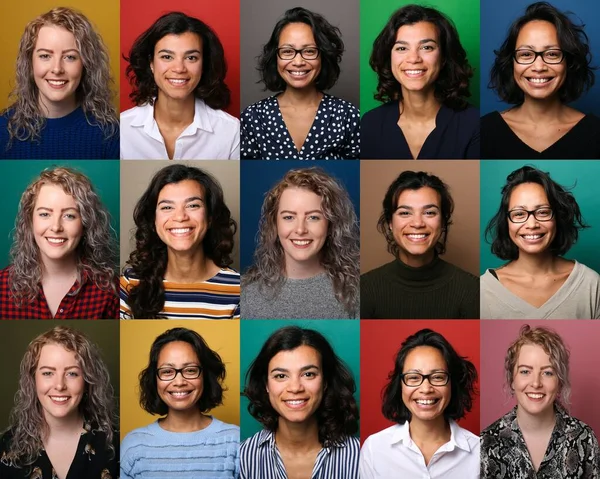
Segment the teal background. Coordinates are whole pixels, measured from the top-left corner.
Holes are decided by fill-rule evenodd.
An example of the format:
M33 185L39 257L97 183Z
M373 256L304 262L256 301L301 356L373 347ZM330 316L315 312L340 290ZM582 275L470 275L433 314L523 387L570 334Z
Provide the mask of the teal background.
M600 162L580 160L558 160L534 161L514 160L501 160L495 161L487 160L480 163L480 222L481 228L480 269L481 275L489 268L497 268L506 262L491 254L491 243L487 242L484 234L486 226L498 209L501 199L501 188L506 182L506 177L513 171L525 165L530 165L550 174L551 178L556 182L569 189L576 199L582 213L584 220L590 227L580 231L578 242L566 253L565 258L576 260L595 270L600 272L600 256L597 249L600 244L600 212L597 199L598 183L600 176Z
M381 104L372 97L376 93L377 77L369 65L369 59L371 54L373 43L389 19L392 13L401 7L411 4L417 4L435 8L448 16L454 23L458 31L461 43L467 54L469 62L474 69L474 74L470 82L471 97L468 102L479 108L480 97L480 0L434 0L424 3L407 1L391 2L387 0L361 0L360 45L360 107L361 115Z
M44 169L59 166L69 167L79 171L88 177L111 216L111 225L117 236L118 245L119 220L120 216L119 203L120 198L119 181L119 160L5 160L0 162L0 191L3 201L3 213L0 218L0 268L6 267L10 262L9 252L12 244L13 233L19 202L24 191L39 175Z
M360 320L305 320L301 321L279 320L242 320L240 333L241 343L240 368L240 391L244 391L245 383L245 377L251 362L255 359L264 343L273 332L282 327L293 325L299 326L303 328L316 330L325 336L338 356L344 361L349 368L354 378L356 386L355 398L359 407L360 387ZM242 394L240 406L240 413L241 441L262 430L263 426L250 415L247 409L249 402Z

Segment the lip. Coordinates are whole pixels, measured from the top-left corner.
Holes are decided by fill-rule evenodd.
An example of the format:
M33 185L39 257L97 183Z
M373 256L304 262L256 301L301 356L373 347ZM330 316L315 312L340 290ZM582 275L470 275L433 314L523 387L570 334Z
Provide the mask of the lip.
M438 404L440 400L440 398L418 398L413 400L416 405L417 408L421 410L427 410L435 408ZM429 403L424 403L419 401L426 401Z
M519 234L520 239L527 244L529 244L533 245L538 244L543 241L544 237L545 237L546 233L526 233L524 234Z
M542 402L545 398L546 394L545 393L537 392L539 393L531 392L524 393L528 399L529 400L533 402ZM538 396L542 396L540 397L532 397L531 395Z
M45 237L46 241L47 244L53 247L61 247L67 244L67 238L57 237ZM63 240L59 242L55 240Z
M62 406L69 403L71 396L54 395L52 396L48 396L52 403L59 406ZM58 400L55 398L63 398L65 399Z
M406 69L402 70L403 74L408 78L413 79L417 79L422 78L425 74L427 70L425 69L418 68L415 68L411 69Z
M295 410L302 409L307 406L308 402L308 398L300 398L296 399L292 399L284 400L283 401L287 408Z
M294 247L294 248L301 249L305 249L309 247L312 244L313 240L309 239L292 239L290 241Z
M64 89L68 84L68 80L56 79L47 79L45 80L48 86L53 89L58 90ZM52 82L63 82L58 84L56 83L50 83Z
M193 391L191 390L188 390L184 391L167 391L167 392L172 399L176 401L182 401L188 399L191 395Z
M305 78L310 72L310 70L286 70L286 71L290 77L294 78L299 79Z
M430 235L430 233L405 233L404 236L410 243L419 244L421 244L427 241Z
M556 77L545 77L539 76L541 77L525 77L527 84L534 88L544 88L552 84L555 78Z
M167 82L172 86L177 88L181 87L185 87L190 82L190 78L167 78Z
M190 226L186 227L169 228L166 230L170 233L169 234L177 238L182 238L190 236L193 232L194 228Z

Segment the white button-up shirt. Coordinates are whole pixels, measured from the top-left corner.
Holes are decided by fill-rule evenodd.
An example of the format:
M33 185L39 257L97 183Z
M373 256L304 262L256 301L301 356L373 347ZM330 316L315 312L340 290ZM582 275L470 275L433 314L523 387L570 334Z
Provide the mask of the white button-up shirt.
M474 434L460 427L454 421L450 420L451 437L449 442L443 445L435 452L428 465L425 464L424 456L410 437L408 421L402 425L397 424L368 437L362 447L360 458L359 473L360 479L387 479L394 478L427 479L478 479L480 475L480 438Z
M239 159L240 139L240 128L238 119L221 110L215 110L209 107L201 99L195 99L195 112L193 121L181 134L176 140L173 160L190 160ZM121 159L169 159L164 141L154 117L154 108L150 103L124 111L120 116L121 148Z

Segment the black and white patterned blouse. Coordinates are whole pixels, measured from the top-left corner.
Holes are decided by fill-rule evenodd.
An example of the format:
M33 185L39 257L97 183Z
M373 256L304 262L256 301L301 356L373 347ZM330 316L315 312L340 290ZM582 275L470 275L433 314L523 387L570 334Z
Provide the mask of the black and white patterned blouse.
M571 416L563 409L555 403L556 423L543 459L537 472L535 471L523 436L517 422L516 407L482 432L481 437L481 479L600 479L600 452L597 440L592 429L584 423Z
M297 150L284 122L276 96L271 96L249 106L241 113L241 159L358 159L360 151L360 119L359 110L349 102L324 93L312 126L300 151Z

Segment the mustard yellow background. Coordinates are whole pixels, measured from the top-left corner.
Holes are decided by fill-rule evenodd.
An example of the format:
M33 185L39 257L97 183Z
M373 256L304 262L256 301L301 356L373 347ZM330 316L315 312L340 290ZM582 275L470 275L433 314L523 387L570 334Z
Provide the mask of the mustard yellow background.
M20 39L27 24L38 16L58 6L69 7L76 9L85 15L102 37L109 50L111 71L114 82L115 95L113 101L118 112L119 105L118 97L119 85L120 26L120 0L102 0L98 1L84 0L69 0L57 2L57 0L5 0L0 2L0 17L1 21L0 36L0 56L3 60L3 66L0 70L0 111L9 106L8 97L15 84L15 68Z
M139 389L138 374L147 366L151 346L156 337L171 328L183 327L196 331L202 336L209 347L220 355L225 365L227 373L224 384L227 389L224 393L224 405L211 410L210 414L224 422L239 425L240 419L240 321L166 320L129 320L120 322L120 432L122 440L127 433L136 428L144 426L159 418L149 414L139 407Z

